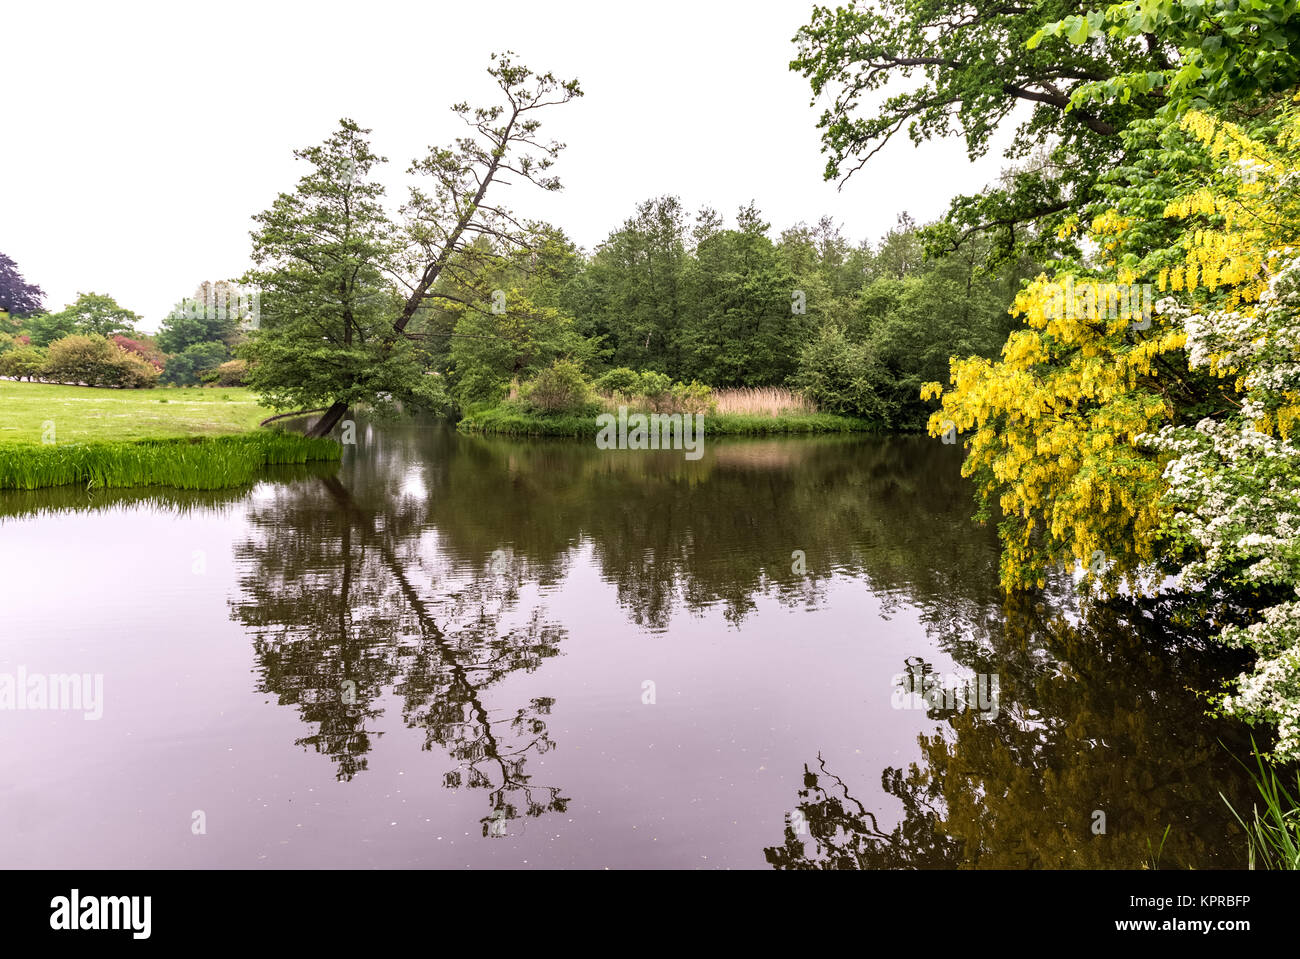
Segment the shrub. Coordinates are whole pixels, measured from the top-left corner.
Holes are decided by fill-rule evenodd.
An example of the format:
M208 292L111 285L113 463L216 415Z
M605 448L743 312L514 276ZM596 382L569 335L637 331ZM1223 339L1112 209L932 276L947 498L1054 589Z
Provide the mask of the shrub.
M593 387L597 392L608 395L617 394L628 396L636 395L640 382L640 375L634 370L624 367L619 367L607 372L594 381Z
M829 325L819 332L818 336L800 351L796 373L791 377L791 385L816 404L823 411L856 417L877 418L880 414L880 402L873 388L873 373L877 368L867 346L851 341L839 326Z
M0 376L10 377L20 380L25 378L30 381L35 378L40 378L45 368L47 358L44 349L30 346L19 346L0 354Z
M654 371L645 371L640 374L640 381L637 388L637 395L643 398L651 409L658 412L665 412L671 400L673 382L672 378L665 374Z
M221 364L211 373L216 375L213 381L216 386L226 387L231 386L247 386L248 364L246 360L236 359Z
M519 403L527 411L552 415L583 412L591 405L590 387L579 365L570 360L559 359L519 389Z
M129 353L139 356L160 371L164 368L165 355L150 339L144 338L136 339L120 334L116 334L109 338L119 347Z
M115 385L125 388L152 388L156 386L160 375L160 369L143 357L123 350L115 365L119 378Z
M146 388L156 384L159 373L154 366L142 358L121 348L106 337L71 335L55 341L49 346L42 378L53 382L105 387Z
M612 405L624 404L652 412L669 413L673 412L694 413L712 412L715 407L712 388L693 381L689 384L675 382L668 375L655 371L638 372L627 368L617 368L602 375L593 385L596 392L608 398Z
M712 387L693 381L689 384L681 383L673 384L668 399L669 409L665 412L698 413L711 413L716 410L717 404Z

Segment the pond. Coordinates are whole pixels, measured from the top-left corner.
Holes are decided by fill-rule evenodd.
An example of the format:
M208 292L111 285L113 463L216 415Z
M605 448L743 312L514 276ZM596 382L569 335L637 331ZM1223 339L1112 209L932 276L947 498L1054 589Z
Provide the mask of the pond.
M1232 667L1150 604L1122 603L1080 614L1067 576L1037 595L1006 598L998 588L996 534L972 522L972 487L959 476L960 451L923 436L708 440L698 461L667 451L598 450L591 441L472 438L440 424L361 424L341 463L273 471L254 487L221 492L53 490L0 494L0 571L4 614L0 674L50 679L50 700L0 712L0 864L13 867L438 867L933 868L1244 867L1245 845L1219 792L1247 809L1250 783L1230 753L1249 754L1239 727L1209 717L1197 691L1213 688ZM54 676L74 676L102 683L93 710L56 696ZM908 695L926 679L966 683L970 698Z

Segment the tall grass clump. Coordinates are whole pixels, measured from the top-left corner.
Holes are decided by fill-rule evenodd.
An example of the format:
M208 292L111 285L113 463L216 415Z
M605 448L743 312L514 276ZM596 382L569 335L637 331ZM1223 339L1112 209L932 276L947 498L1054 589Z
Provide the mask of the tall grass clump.
M190 490L216 489L250 484L265 465L302 464L310 461L338 459L342 449L334 440L309 438L289 433L262 431L243 435L139 441L49 445L17 444L0 446L0 489L30 490L75 484L91 488L167 486Z
M799 393L780 387L746 387L714 390L717 414L783 416L816 414L818 409L816 404Z
M1258 805L1253 806L1248 816L1243 816L1223 797L1234 817L1246 833L1248 845L1248 869L1300 870L1300 771L1296 776L1296 794L1291 793L1274 767L1265 763L1252 740L1257 769L1246 767L1259 793L1263 808Z

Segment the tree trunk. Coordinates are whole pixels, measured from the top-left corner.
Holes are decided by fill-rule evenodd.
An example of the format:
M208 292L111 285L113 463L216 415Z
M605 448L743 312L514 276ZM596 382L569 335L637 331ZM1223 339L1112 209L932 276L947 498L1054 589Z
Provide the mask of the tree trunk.
M320 438L328 436L334 427L342 418L349 406L342 402L336 402L330 406L313 427L306 434L310 437Z

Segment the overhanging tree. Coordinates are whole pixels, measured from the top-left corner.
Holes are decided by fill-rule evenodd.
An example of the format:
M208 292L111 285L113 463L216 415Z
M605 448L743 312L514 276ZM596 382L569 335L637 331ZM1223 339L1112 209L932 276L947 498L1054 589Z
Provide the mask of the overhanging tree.
M1085 45L1073 43L1070 36L1038 36L1044 24L1087 13L1087 4L1073 0L1032 0L1016 4L1000 0L972 0L955 6L948 0L877 0L835 8L817 7L795 38L798 54L789 66L809 79L814 96L831 98L820 119L827 179L847 180L903 129L914 143L960 133L972 159L986 154L994 134L1018 105L1033 107L1006 154L1021 169L982 194L954 198L944 227L929 232L930 250L951 250L978 232L992 236L991 257L1009 259L1022 250L1039 259L1073 247L1055 233L1068 214L1093 201L1100 175L1120 160L1123 146L1118 134L1131 120L1153 115L1165 100L1161 87L1133 91L1124 101L1072 103L1075 90L1116 77L1170 69L1178 53L1174 45L1152 34L1132 36L1097 34Z

